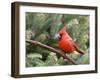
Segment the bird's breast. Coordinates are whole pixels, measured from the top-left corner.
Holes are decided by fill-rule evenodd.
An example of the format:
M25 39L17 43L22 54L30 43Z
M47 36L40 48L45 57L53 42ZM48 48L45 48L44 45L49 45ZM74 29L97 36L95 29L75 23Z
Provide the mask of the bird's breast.
M75 51L75 49L70 39L62 38L59 42L59 48L63 50L65 52L71 53L71 52Z

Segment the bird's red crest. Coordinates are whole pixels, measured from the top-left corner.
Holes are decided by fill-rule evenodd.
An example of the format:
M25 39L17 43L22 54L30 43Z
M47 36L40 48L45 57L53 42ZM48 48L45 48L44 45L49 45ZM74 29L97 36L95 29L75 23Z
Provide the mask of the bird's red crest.
M63 27L59 32L59 34L62 34L66 33L66 27Z

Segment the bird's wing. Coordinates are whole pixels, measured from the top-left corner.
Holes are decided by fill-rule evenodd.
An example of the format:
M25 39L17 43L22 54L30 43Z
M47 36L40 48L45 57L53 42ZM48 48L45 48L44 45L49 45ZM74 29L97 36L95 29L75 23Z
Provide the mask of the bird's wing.
M76 50L78 52L83 55L84 54L85 54L82 50L81 51L73 40L71 40L72 44Z
M72 40L70 40L75 49L79 48L78 47L75 42L71 39Z

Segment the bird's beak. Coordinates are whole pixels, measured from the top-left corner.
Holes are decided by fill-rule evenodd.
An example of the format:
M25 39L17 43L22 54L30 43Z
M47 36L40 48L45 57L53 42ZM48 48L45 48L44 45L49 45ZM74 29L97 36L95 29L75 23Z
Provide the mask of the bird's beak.
M55 34L54 39L55 39L59 40L61 36L59 34Z

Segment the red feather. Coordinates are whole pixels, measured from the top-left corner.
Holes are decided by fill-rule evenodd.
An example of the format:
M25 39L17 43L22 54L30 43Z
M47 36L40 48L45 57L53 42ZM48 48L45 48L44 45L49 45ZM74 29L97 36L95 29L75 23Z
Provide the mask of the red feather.
M74 52L75 51L79 52L80 54L84 54L84 52L80 50L79 49L76 44L68 34L69 33L67 33L65 28L63 28L57 33L62 37L60 38L58 44L59 42L59 48L65 52L70 53Z

